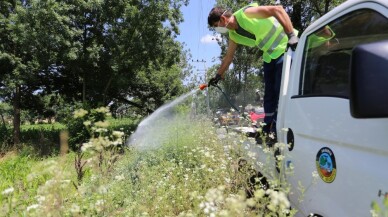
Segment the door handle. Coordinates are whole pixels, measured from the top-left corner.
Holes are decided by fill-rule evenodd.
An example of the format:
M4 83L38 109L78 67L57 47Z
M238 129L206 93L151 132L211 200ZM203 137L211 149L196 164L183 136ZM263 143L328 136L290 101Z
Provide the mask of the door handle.
M294 146L294 134L292 130L293 129L288 128L287 135L287 140L288 150L291 151L293 150Z

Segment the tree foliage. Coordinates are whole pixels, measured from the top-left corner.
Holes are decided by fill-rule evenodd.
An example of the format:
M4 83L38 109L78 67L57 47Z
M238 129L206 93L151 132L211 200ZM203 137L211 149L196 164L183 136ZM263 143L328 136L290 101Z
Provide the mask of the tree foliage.
M38 0L18 1L5 0L0 2L0 100L12 104L14 111L14 129L20 122L20 109L36 111L39 116L52 112L47 110L47 96L60 96L62 104L82 102L87 107L105 106L110 103L127 104L137 107L139 112L150 112L183 91L182 79L184 75L182 68L186 67L182 45L174 39L179 32L178 24L184 20L179 7L188 4L188 0L70 0L63 1L53 0L42 1ZM55 106L51 105L52 111Z
M283 5L288 13L295 29L297 29L302 32L315 20L322 16L331 10L335 7L346 1L344 0L287 0L280 0L281 5Z

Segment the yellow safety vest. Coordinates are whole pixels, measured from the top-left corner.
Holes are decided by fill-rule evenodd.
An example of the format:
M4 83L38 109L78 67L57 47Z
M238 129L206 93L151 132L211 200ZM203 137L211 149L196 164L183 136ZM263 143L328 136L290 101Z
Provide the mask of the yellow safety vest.
M330 35L328 36L318 36L318 32L319 33L321 32L319 31L308 36L307 45L308 43L308 49L317 47L329 41L333 38L334 38L336 34L335 35L334 31L328 26L323 27L326 28L330 33Z
M238 26L238 30L229 30L229 38L238 44L247 45L245 46L253 47L257 46L264 52L263 57L264 61L268 63L273 59L280 57L286 50L288 41L288 37L284 31L282 26L274 17L270 17L265 19L249 18L245 15L244 10L249 7L258 6L258 3L253 3L237 11L233 14L237 20ZM293 31L297 34L299 32L296 30Z

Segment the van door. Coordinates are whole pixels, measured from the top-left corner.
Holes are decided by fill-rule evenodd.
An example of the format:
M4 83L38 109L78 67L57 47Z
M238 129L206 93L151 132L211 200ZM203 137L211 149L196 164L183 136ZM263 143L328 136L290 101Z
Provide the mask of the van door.
M388 39L388 8L379 3L363 2L332 15L321 24L307 30L301 37L290 75L289 92L283 102L284 116L280 118L283 123L282 127L288 128L288 136L279 137L283 142L288 143L291 137L295 144L285 154L285 168L294 172L286 178L292 186L290 198L293 207L299 210L298 216L307 216L311 213L316 213L323 216L369 216L372 201L381 202L383 198L381 192L388 192L388 175L387 171L388 159L388 118L356 119L351 116L349 105L349 69L352 50L356 45Z

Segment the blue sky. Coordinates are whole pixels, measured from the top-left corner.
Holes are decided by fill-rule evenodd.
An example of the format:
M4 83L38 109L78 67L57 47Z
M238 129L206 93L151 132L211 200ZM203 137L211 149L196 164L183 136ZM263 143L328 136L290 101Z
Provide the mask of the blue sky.
M205 63L189 62L196 68L193 70L199 70L201 71L215 64L220 62L217 58L220 54L220 48L216 41L211 39L215 38L214 37L212 32L208 30L207 23L207 18L209 11L213 8L215 4L215 0L190 0L189 5L185 7L182 7L182 12L184 16L184 21L179 26L181 33L177 38L180 42L185 42L185 49L188 50L189 48L193 60L206 61ZM212 59L217 60L213 63Z

